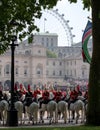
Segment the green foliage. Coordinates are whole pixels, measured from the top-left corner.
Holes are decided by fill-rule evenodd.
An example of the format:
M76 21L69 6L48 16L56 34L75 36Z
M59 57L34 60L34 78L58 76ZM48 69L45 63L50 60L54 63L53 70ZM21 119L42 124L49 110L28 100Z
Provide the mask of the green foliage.
M48 58L57 58L57 55L54 53L48 50L46 52Z
M39 31L38 27L34 24L35 20L36 19L38 18L39 20L42 15L42 9L48 8L49 9L56 5L56 4L58 0L49 1L49 0L17 0L0 0L0 43L3 43L1 44L0 45L0 54L4 52L8 47L10 42L12 41L11 36L12 35L17 35L17 38L21 40L27 36L29 37L32 33L33 30ZM31 40L32 39L29 39L29 43Z
M3 43L1 44L0 45L0 54L4 52L8 47L10 42L12 41L11 36L12 35L14 34L18 36L16 37L21 40L27 36L30 38L29 41L30 42L32 41L32 37L29 35L31 35L33 30L35 31L39 31L39 28L35 25L35 21L36 19L40 19L42 15L42 10L47 8L48 9L52 8L56 5L59 0L0 0L0 43ZM83 4L84 4L84 8L89 8L90 6L90 0L82 0ZM75 3L78 1L76 0L67 0L71 3L73 2Z
M83 9L84 9L88 8L86 9L90 10L91 4L91 0L81 0L83 4ZM77 3L77 0L67 0L71 3Z

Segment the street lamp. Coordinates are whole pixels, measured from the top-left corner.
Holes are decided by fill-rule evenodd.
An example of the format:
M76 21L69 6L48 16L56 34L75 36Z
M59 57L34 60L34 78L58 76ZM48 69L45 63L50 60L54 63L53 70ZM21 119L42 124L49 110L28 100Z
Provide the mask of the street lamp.
M10 44L11 48L11 105L9 111L8 109L7 118L7 125L10 126L18 126L18 116L16 108L15 110L14 101L14 56L15 46L18 46L18 44L15 44L16 39L17 41L17 36L15 35L10 36L12 37L11 41L12 39L12 44Z

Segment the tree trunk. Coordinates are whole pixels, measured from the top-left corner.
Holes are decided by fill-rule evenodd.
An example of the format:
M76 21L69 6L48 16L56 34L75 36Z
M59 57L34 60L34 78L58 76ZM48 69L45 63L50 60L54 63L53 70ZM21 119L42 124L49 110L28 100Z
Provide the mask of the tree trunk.
M100 126L100 1L98 0L91 0L92 8L92 20L93 24L92 28L93 42L93 50L92 59L90 67L89 84L89 98L88 109L86 117L86 124L91 125L95 125L96 127L96 125Z

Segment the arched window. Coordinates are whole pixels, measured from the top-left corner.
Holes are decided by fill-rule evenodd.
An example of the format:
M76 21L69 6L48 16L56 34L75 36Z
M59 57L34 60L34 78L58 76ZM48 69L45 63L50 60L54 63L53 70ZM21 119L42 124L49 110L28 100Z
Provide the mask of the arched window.
M25 55L30 55L31 54L31 50L26 50L25 53Z
M40 64L38 64L36 68L36 73L38 77L41 77L43 74L43 66Z
M28 72L27 67L25 67L24 70L24 76L27 76Z
M86 78L86 73L87 69L85 65L84 64L81 68L82 72L82 78Z
M2 66L0 66L0 75L2 75Z
M15 70L15 74L18 75L19 71L18 72L18 67L16 67Z
M11 72L10 65L8 63L5 67L4 72L5 74L9 75Z

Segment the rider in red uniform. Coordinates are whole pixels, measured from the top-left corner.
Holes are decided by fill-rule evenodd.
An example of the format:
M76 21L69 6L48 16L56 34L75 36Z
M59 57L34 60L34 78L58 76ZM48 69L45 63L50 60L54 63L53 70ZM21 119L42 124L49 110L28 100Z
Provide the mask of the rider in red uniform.
M38 102L38 98L37 95L39 94L40 96L41 92L39 88L40 87L37 87L35 91L34 89L33 95L33 99L34 97L33 101Z
M49 92L47 88L45 88L42 94L42 100L40 102L40 109L41 107L42 104L46 104L50 101L49 96Z
M78 100L77 98L79 94L78 91L74 88L70 93L70 97L68 103L68 110L70 108L70 104L73 103ZM75 115L75 111L72 111L72 117L74 120Z
M73 103L77 100L78 94L78 93L75 89L74 87L73 89L70 93L70 95L68 103L68 110L69 108L71 103Z
M30 85L28 85L28 90L25 95L24 105L28 106L32 103L33 93L32 93Z
M23 95L24 94L26 94L26 90L24 88L22 84L20 84L20 88L19 92Z
M20 101L21 94L20 93L18 89L18 86L19 85L15 84L14 89L14 100L13 98L14 102L19 101Z
M62 100L62 97L63 95L60 89L58 89L55 94L55 97L54 98L57 103Z
M87 89L84 95L84 97L87 101L88 99L88 91Z
M78 96L78 92L74 89L75 90L71 91L70 96L70 101L75 102Z
M86 105L88 102L88 91L87 89L84 95L84 100L83 100Z
M44 101L50 100L49 99L49 92L47 88L46 87L42 95Z
M56 94L56 90L51 86L49 89L49 93L52 94L52 99L50 100L53 100Z

